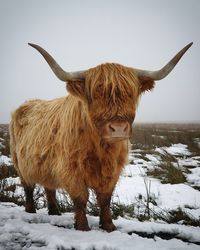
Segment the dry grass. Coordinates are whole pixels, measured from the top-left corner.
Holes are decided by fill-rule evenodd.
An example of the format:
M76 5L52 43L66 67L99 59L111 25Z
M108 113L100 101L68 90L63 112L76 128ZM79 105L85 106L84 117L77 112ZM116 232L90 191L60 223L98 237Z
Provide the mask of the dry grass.
M9 138L8 125L6 124L2 124L4 125L0 125L0 139L1 137L0 142L0 153L3 155L9 156L10 154Z
M200 124L135 124L133 128L133 136L131 140L134 149L139 148L145 150L153 150L157 147L170 146L171 144L175 144L180 143L188 145L188 149L189 149L193 156L200 155L200 149L195 141L195 138L200 138Z
M180 167L176 167L175 165L170 162L164 162L159 165L159 168L156 168L147 172L148 175L156 177L159 179L161 179L161 183L166 184L166 183L175 184L182 183L186 182L186 178L182 171Z
M166 184L166 183L175 184L182 183L186 182L186 177L185 177L183 169L179 166L177 159L177 158L166 152L164 153L166 154L160 154L161 162L158 166L158 167L155 168L147 171L147 175L155 177L161 180L161 183Z
M168 213L170 214L170 218L169 218L170 223L179 223L180 221L185 225L196 226L200 227L200 220L196 220L198 219L193 218L181 208L179 206L179 208L175 210L172 210Z

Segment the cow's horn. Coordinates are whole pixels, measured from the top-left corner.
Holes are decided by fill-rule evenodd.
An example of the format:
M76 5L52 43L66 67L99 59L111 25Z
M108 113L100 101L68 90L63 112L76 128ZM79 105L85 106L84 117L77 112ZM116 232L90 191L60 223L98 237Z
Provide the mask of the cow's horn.
M29 43L27 43L41 53L44 58L47 62L55 74L61 81L65 81L66 82L70 80L77 79L84 79L85 77L85 71L69 72L64 71L54 59L50 54L41 47L35 44Z
M188 49L192 46L193 42L191 42L176 54L164 67L159 70L155 71L150 71L138 69L134 69L137 73L139 77L144 78L148 78L154 80L160 80L164 78L170 73L181 58Z

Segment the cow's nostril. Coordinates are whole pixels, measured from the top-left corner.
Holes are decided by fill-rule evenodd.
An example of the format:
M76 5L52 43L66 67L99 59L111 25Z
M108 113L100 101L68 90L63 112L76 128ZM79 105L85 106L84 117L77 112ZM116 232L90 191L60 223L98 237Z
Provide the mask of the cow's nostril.
M128 126L129 128L128 123L126 123L124 127L124 132L127 132L128 130Z
M115 132L116 131L114 127L113 128L112 124L109 124L109 128L111 132Z

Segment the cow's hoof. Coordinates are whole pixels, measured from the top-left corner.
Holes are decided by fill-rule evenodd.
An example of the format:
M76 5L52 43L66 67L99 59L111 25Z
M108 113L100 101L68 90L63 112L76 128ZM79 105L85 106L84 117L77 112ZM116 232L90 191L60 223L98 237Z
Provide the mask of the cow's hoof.
M79 225L75 224L75 228L76 230L85 231L90 231L91 230L89 226L87 225Z
M60 216L61 215L61 211L60 213L59 209L49 209L48 214L51 215L56 215Z
M34 205L32 204L26 204L25 207L25 211L29 213L36 213L36 210Z
M100 228L108 232L112 232L116 230L116 226L112 223L105 223L101 225Z

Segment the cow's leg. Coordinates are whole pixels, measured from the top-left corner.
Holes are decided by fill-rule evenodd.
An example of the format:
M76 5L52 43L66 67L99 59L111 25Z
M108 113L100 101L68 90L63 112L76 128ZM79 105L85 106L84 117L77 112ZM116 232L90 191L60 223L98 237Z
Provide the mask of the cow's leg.
M47 188L45 188L46 195L47 199L48 209L48 214L51 215L61 215L61 214L58 207L56 199L56 190L51 190Z
M29 213L36 213L35 205L34 203L33 194L35 186L36 185L27 185L22 179L22 184L24 188L25 194L25 211Z
M74 204L75 216L75 229L78 230L85 231L89 231L90 229L88 225L88 223L86 215L86 207L88 199L88 191L85 191L85 193L77 197L72 198Z
M116 228L112 221L112 218L110 209L110 205L111 197L112 193L97 193L97 198L98 204L100 208L100 227L108 232L112 232L112 231L116 230Z

